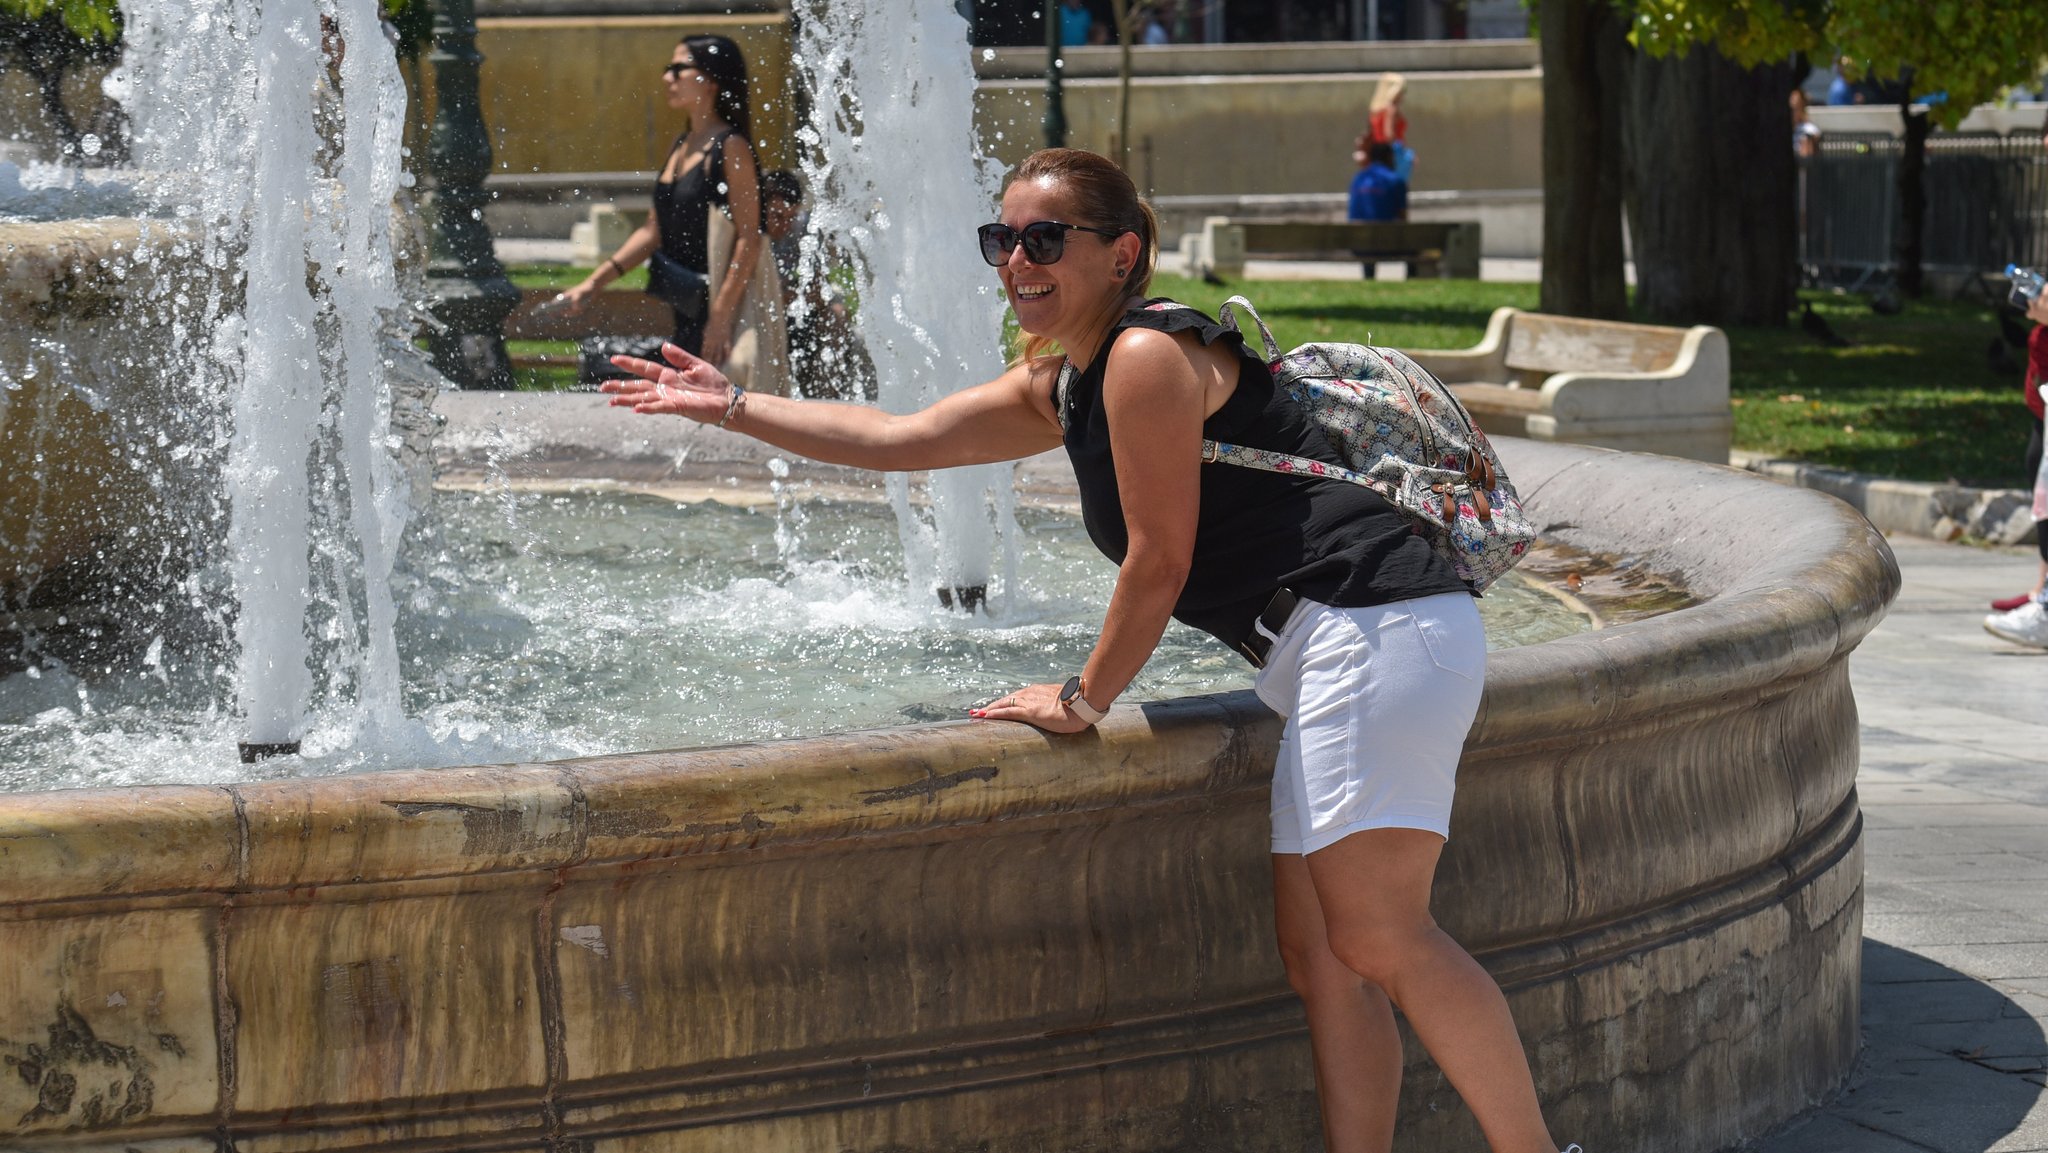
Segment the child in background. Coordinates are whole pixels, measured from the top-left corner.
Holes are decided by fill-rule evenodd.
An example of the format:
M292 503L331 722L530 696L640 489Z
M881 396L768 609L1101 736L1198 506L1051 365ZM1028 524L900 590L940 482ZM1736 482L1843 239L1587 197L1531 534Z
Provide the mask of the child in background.
M2029 356L2024 388L2032 425L2027 451L2025 474L2033 484L2033 514L2036 524L2037 546L2041 559L2037 581L2031 592L1993 602L1993 612L1983 620L1985 629L2000 638L2030 647L2048 648L2048 557L2048 485L2043 482L2044 410L2043 386L2048 386L2048 298L2037 297L2030 305L2026 315L2036 323L2028 342Z

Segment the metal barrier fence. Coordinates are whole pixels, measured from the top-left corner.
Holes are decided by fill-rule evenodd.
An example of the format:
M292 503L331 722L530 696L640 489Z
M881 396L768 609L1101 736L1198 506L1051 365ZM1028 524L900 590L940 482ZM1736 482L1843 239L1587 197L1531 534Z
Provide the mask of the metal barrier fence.
M1927 272L1965 275L2002 271L2008 263L2048 268L2048 155L2039 133L1939 133L1928 139L1924 184L1928 205L1924 234L1923 267ZM1895 265L1894 245L1899 223L1897 172L1903 143L1889 134L1837 132L1822 136L1817 155L1800 162L1801 264L1808 283L1857 289L1889 277Z

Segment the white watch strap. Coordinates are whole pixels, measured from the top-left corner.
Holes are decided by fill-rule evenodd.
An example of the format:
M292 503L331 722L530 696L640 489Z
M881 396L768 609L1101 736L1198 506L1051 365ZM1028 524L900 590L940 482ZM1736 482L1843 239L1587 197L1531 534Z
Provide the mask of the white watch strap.
M1068 708L1085 721L1092 725L1100 723L1107 715L1107 710L1097 710L1086 701L1085 697L1078 693L1066 702Z

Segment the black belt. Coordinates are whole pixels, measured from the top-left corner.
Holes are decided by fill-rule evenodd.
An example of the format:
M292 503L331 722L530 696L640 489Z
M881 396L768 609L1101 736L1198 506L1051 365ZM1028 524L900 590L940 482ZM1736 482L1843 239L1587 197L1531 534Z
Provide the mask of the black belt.
M1240 653L1248 658L1254 668L1263 668L1273 645L1273 640L1259 631L1257 626L1261 625L1276 636L1283 630L1299 603L1299 598L1287 588L1277 590L1257 619L1255 626L1237 648Z

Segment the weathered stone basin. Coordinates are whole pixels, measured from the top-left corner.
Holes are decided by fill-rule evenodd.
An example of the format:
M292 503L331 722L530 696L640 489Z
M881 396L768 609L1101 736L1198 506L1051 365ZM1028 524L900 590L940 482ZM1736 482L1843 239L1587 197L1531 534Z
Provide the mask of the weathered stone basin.
M163 429L162 412L183 390L154 381L139 385L136 364L162 360L149 351L161 342L161 326L150 324L148 298L168 284L167 252L194 231L177 223L129 218L0 223L0 477L0 611L24 608L36 586L46 581L69 585L98 574L132 569L162 552L164 507L148 474L162 456L152 438L137 436L138 418L153 431Z
M269 1150L1299 1150L1318 1132L1304 1028L1271 944L1264 798L1278 723L1246 693L1118 708L1097 732L1061 738L1006 724L948 723L783 743L325 780L0 796L0 1144L34 1149ZM1716 1150L1769 1127L1842 1081L1857 1047L1861 877L1856 718L1846 659L1898 588L1885 543L1846 505L1715 467L1520 441L1503 449L1537 517L1562 541L1684 580L1703 603L1676 613L1496 655L1465 762L1437 911L1507 986L1558 1135L1600 1149ZM1410 1070L1403 1148L1480 1149L1476 1128L1438 1076Z

